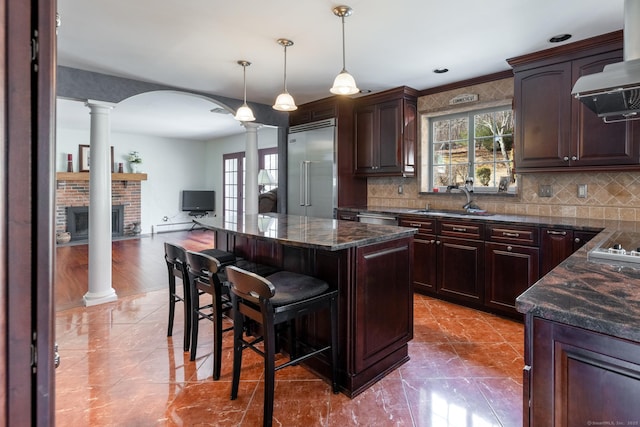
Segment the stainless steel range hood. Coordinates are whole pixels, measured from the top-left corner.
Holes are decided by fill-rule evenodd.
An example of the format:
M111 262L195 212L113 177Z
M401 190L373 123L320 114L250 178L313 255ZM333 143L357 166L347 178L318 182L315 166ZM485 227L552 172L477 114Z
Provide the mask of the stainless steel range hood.
M573 87L572 94L607 123L630 120L640 119L640 0L625 0L624 7L624 62L612 64L605 66L602 72L580 77Z

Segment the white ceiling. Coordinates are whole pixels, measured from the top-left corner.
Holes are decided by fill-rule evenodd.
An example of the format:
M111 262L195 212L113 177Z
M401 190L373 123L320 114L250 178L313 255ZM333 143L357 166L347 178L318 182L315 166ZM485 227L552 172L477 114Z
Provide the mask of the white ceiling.
M287 50L287 86L298 104L327 97L334 78L342 68L341 21L331 11L339 2L328 0L293 1L281 0L259 1L185 0L181 1L131 0L91 1L57 0L61 22L58 38L58 61L60 65L240 99L242 95L242 68L236 61L243 59L253 62L247 69L247 100L271 105L283 86L283 48L275 42L279 38L290 38L295 44ZM506 59L556 46L547 40L557 34L570 33L573 37L567 43L621 29L623 25L623 0L451 0L447 1L403 0L392 2L380 0L347 0L354 13L345 19L346 68L355 78L360 89L378 91L405 85L421 90L509 69ZM221 125L214 123L219 117L209 112L213 107L197 97L189 108L204 107L199 114L190 109L185 117L175 105L168 114L171 120L154 120L156 131L182 134L180 128L196 129L194 138L211 137ZM128 103L132 114L153 106L165 110L168 104L159 96L127 100L114 111L113 127L117 125L114 114ZM59 119L72 116L65 103L59 103ZM445 67L451 71L435 75L432 70ZM195 116L201 117L208 131L195 121ZM221 116L230 127L233 116ZM127 123L143 123L140 115Z

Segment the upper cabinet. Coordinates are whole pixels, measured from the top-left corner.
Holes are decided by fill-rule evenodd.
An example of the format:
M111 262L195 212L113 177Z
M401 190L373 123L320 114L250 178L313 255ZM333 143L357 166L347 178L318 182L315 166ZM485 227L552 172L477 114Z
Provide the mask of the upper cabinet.
M521 57L508 60L514 71L514 90L516 127L515 158L517 172L609 170L620 169L640 169L639 149L640 145L640 122L634 121L607 124L570 94L576 80L581 76L602 71L605 65L623 61L621 31Z
M363 97L356 100L354 117L355 123L355 163L354 168L356 176L415 176L416 163L417 121L417 91L407 87L398 88Z

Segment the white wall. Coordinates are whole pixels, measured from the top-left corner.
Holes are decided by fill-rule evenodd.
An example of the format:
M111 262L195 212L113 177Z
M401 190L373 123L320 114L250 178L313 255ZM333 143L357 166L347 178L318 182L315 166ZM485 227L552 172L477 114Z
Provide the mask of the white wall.
M136 134L112 133L110 143L114 148L114 163L124 162L125 172L128 172L127 156L130 151L138 151L142 157L141 171L148 174L148 181L141 181L141 221L142 233L151 233L152 227L161 224L187 222L192 221L187 213L180 210L180 195L182 190L216 190L216 212L221 215L222 201L222 154L245 151L245 133L208 142L154 137ZM74 171L78 170L78 145L88 145L90 139L89 130L57 129L56 171L66 171L68 153L73 154ZM277 146L277 128L264 127L258 130L259 149ZM156 227L156 231L168 230L168 227ZM170 219L166 222L162 221L164 216Z

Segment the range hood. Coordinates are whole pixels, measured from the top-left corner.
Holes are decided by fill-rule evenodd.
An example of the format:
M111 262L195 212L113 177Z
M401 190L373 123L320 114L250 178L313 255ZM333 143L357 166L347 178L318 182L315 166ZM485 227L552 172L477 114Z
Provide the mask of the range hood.
M625 0L624 7L624 62L606 65L602 72L580 77L573 87L572 94L607 123L640 119L640 0Z

